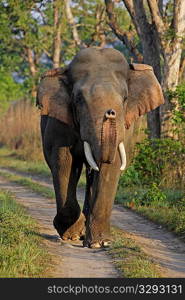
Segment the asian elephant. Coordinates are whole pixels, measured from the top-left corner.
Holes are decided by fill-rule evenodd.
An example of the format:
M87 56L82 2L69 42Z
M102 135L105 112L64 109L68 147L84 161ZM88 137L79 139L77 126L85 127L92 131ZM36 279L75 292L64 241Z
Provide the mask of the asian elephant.
M151 66L143 64L128 64L122 53L114 49L106 48L91 47L79 51L70 64L64 69L59 68L48 71L42 76L38 89L37 98L37 104L41 110L41 129L44 155L47 163L51 170L56 197L57 213L53 222L55 227L62 239L69 239L74 240L84 236L84 246L92 248L107 247L110 242L110 216L120 174L125 168L127 164L124 143L130 125L140 116L154 109L164 102L162 91ZM83 164L86 166L86 192L83 210L82 213L76 197L76 190Z

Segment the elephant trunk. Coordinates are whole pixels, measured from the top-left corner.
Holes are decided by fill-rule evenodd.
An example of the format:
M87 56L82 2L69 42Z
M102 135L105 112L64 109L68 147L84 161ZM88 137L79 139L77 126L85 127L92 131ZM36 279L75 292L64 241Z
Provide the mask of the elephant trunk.
M117 138L116 119L116 112L113 110L108 110L105 115L102 126L101 139L101 162L104 163L109 163L109 164L113 162L115 158L117 147Z
M116 113L113 109L106 111L102 125L101 136L101 153L100 160L96 160L90 145L87 141L84 141L84 152L88 163L89 163L90 167L96 171L99 171L99 167L101 163L105 163L110 164L114 162L115 160L117 150L118 150L120 155L121 165L120 170L122 171L125 169L126 165L126 155L124 145L122 141L118 146L118 142L117 134L116 119Z

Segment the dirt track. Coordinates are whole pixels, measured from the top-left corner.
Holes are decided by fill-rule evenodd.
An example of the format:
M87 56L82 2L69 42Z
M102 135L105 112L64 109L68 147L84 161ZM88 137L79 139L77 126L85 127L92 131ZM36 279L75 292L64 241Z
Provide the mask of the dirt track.
M65 243L63 241L61 248L61 243L57 242L57 236L52 224L52 220L55 213L55 203L52 202L39 195L29 191L26 189L16 184L10 183L2 178L0 178L0 188L4 188L13 192L17 197L19 202L26 206L30 214L39 221L41 228L41 234L46 238L45 242L49 248L49 251L54 255L56 263L55 269L51 275L53 277L74 277L78 278L83 277L119 277L119 274L112 265L111 258L107 255L105 250L95 250L83 248L81 242ZM153 258L162 268L162 276L164 277L185 278L185 244L171 233L167 232L164 228L149 221L135 213L118 205L115 205L112 212L112 216L111 220L112 224L127 232L132 238L136 240L143 250ZM24 174L24 176L27 176L46 186L52 187L51 181L41 178L40 176ZM78 200L82 202L83 196L83 190L80 189L78 193ZM11 172L12 173L23 175L23 173L12 171ZM7 168L6 171L10 172Z

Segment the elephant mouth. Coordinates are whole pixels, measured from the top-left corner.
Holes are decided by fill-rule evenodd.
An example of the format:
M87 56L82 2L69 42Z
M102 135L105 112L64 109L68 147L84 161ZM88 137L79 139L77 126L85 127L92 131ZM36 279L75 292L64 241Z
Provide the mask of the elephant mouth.
M93 155L90 144L88 142L84 141L84 151L86 159L91 168L96 171L99 171L99 169L98 165L95 160L93 156ZM121 165L120 170L123 171L125 169L126 165L126 154L124 144L125 143L121 142L118 147L119 152L121 161ZM109 163L110 165L110 162Z

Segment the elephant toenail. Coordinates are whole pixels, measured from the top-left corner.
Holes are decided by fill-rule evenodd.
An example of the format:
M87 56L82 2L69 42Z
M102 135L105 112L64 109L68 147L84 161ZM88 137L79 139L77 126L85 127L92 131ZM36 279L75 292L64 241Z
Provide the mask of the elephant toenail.
M73 235L71 239L73 240L71 241L79 240L80 236L79 238L79 235Z
M102 244L103 247L110 247L111 243L111 241L103 241Z
M88 248L89 247L89 243L88 242L84 240L83 242L83 246L84 248Z
M101 246L99 242L95 242L95 243L90 244L90 248L95 249L101 248Z

